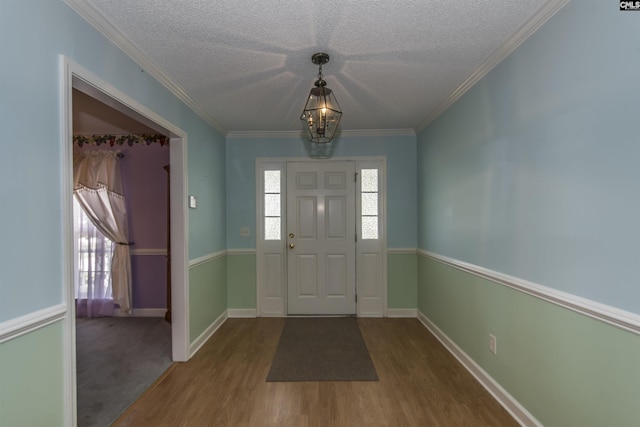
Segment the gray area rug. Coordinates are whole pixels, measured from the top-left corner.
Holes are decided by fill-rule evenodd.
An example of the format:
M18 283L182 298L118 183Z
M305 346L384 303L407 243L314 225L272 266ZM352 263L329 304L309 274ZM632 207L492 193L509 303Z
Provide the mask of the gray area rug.
M171 326L162 318L109 318L76 319L77 325L76 330L78 427L109 426L171 365Z
M357 324L356 317L338 317L336 318L287 318L267 379L268 382L325 381L377 381L378 377Z

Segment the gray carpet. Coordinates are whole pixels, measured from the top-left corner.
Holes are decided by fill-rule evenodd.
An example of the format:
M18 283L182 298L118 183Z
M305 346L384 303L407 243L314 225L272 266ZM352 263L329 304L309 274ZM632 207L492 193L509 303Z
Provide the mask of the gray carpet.
M287 381L377 381L378 377L357 324L356 318L350 317L338 317L334 318L287 318L267 379L268 382Z
M110 318L76 319L77 323L76 331L78 427L107 427L156 380L171 364L171 326L162 318ZM102 369L93 369L97 366Z

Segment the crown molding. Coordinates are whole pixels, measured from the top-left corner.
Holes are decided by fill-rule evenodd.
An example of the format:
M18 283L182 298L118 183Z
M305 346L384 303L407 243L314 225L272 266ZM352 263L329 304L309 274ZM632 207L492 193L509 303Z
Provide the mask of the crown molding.
M239 138L297 138L304 139L304 134L300 131L287 131L284 130L280 131L229 131L226 135L228 139Z
M67 5L133 60L210 125L224 136L232 138L302 138L302 133L298 131L228 131L212 117L179 86L170 79L154 62L132 43L118 30L85 0L63 0ZM571 0L550 0L504 44L497 50L483 63L441 103L414 129L391 129L347 130L341 131L338 137L414 136L425 128L458 100L472 87L544 24L549 19L565 6Z
M92 26L145 70L149 74L157 80L167 89L215 129L223 135L227 135L227 130L212 117L198 104L178 85L171 80L154 62L132 43L116 28L100 14L85 0L63 0L66 4Z
M460 85L441 103L415 128L416 134L423 130L450 107L468 91L472 87L532 35L545 23L565 6L571 0L550 0L506 42L500 47L484 62Z
M416 132L412 129L355 129L353 130L347 130L339 131L338 138L342 136L345 137L378 137L383 136L387 137L394 136L416 136Z
M403 136L415 136L416 134L413 129L359 129L354 130L343 130L339 131L335 139L355 137L380 137ZM292 138L305 139L304 134L300 131L229 131L226 138Z

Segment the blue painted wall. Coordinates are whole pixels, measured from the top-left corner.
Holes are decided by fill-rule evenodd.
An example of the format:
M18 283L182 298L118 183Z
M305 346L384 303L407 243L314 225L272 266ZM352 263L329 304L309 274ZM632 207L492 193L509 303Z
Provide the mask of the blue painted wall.
M3 130L2 151L0 158L0 281L0 322L63 302L62 206L63 144L68 143L61 140L61 113L59 55L65 55L188 133L189 191L199 197L199 209L190 210L189 251L192 259L226 248L225 163L225 142L222 136L74 12L61 0L1 0L0 5L0 90L0 126Z
M64 55L183 130L188 134L188 184L190 192L198 197L199 209L189 211L188 245L192 259L226 248L225 141L222 136L75 13L61 0L0 0L0 92L0 126L3 131L0 159L0 323L64 303L63 262L63 206L64 146L72 141L62 141L62 124L60 55ZM65 322L61 321L0 344L0 393L2 397L1 418L13 425L43 425L42 419L61 426L68 415L65 395ZM226 273L223 268L216 276L191 280L191 296L214 295L191 306L191 323L206 316L216 317L226 304ZM24 388L36 380L40 388L35 395L49 397L35 400L33 390ZM35 350L48 350L45 364L39 359Z
M571 2L418 136L418 231L420 248L640 314L640 128L638 121L640 110L640 13L618 11L618 2L585 0Z
M382 156L387 158L387 245L391 248L416 248L416 241L416 152L416 137L412 135L398 135L394 136L358 136L337 138L333 158L348 157L371 157ZM228 247L235 249L254 249L256 245L256 179L255 174L256 158L309 158L303 139L294 137L232 137L227 139L227 185ZM249 226L251 231L251 237L240 237L240 227Z

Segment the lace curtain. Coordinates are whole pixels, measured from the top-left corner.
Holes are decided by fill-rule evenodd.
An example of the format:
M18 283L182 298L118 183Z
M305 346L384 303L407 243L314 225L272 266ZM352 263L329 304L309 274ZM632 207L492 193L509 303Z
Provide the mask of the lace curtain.
M99 231L89 219L82 209L74 196L74 241L77 267L74 276L74 285L76 301L76 317L112 316L114 307L111 282L111 262L114 244Z
M110 271L112 287L113 302L119 305L124 312L131 313L131 266L128 236L128 228L126 206L116 151L106 150L79 152L74 158L74 196L83 211L94 226L110 240L114 243L114 247Z

